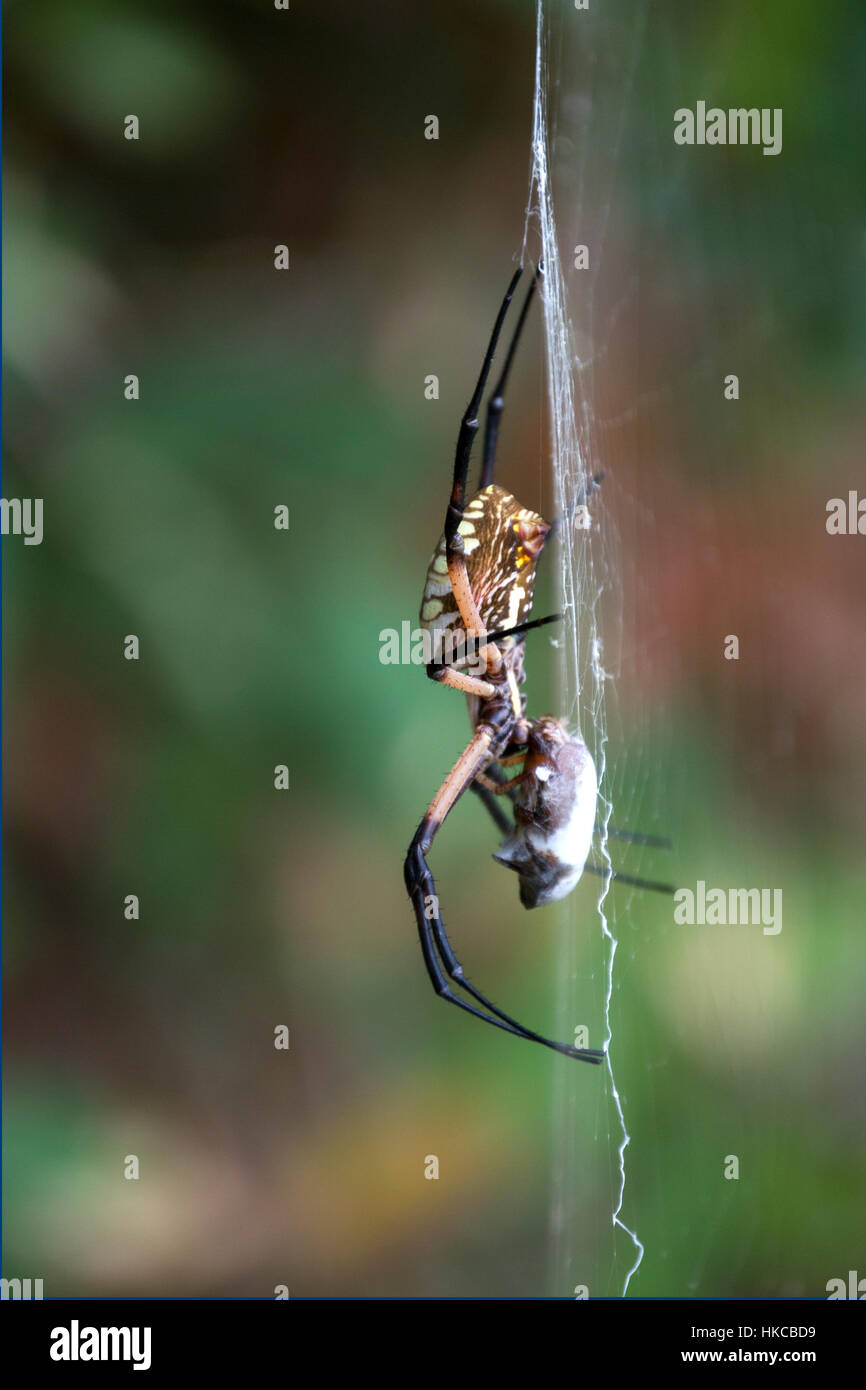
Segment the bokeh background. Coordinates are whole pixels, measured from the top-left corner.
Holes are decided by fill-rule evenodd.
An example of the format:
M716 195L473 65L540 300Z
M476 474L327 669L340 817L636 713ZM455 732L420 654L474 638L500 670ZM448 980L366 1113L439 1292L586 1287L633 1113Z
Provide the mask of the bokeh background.
M272 6L264 0L9 1L5 7L5 496L44 497L45 543L4 539L4 1275L43 1277L50 1295L343 1295L511 1295L620 1293L634 1250L612 1223L620 1136L607 1077L477 1025L434 999L423 969L400 866L417 819L468 734L463 702L410 667L381 665L379 632L414 616L447 494L454 438L498 301L524 239L535 35L529 0ZM578 13L564 1L548 5L558 208L563 247L590 244L590 270L568 274L590 464L607 470L591 542L603 558L609 790L617 823L673 836L673 856L618 847L621 867L684 884L783 888L784 929L676 927L667 898L613 889L617 937L612 1054L631 1138L623 1217L647 1247L633 1295L814 1295L864 1261L864 537L826 535L826 500L866 487L863 382L866 353L863 6L851 3L627 4ZM460 805L433 856L451 935L478 984L521 1019L559 1035L575 1016L602 1040L606 949L589 879L565 908L524 915L479 804ZM551 513L539 322L529 327L502 428L501 479L526 502ZM675 147L672 111L697 102L784 108L784 152ZM531 708L555 703L556 649L541 633L529 654ZM740 401L723 400L726 373L740 375ZM290 246L291 270L274 271L275 244ZM127 633L140 636L141 660L122 659ZM123 399L127 373L140 375L141 400ZM140 141L122 138L126 114L140 116ZM740 635L740 661L722 659L728 633ZM124 920L126 894L140 895L141 920ZM291 507L288 534L272 527L279 503ZM140 1180L123 1179L125 1155L140 1157ZM290 791L272 786L279 763L291 767ZM288 1053L272 1046L278 1024L292 1030ZM722 1178L728 1154L740 1157L739 1181ZM557 601L551 565L538 604ZM440 399L424 399L427 374L440 376ZM575 963L563 980L563 932Z

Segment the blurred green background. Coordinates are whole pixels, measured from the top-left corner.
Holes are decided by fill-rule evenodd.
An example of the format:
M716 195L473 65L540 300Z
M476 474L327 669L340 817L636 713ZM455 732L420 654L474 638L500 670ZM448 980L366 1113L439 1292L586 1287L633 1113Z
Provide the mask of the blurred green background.
M434 999L402 882L402 856L422 811L469 733L462 699L379 659L379 632L414 617L447 496L454 438L496 307L524 237L535 16L526 0L274 7L265 0L8 1L6 9L5 497L44 497L45 543L4 539L4 1275L44 1277L46 1295L327 1295L521 1295L620 1292L633 1247L612 1225L620 1138L607 1076L479 1026ZM814 1295L864 1261L864 538L826 535L826 500L865 486L863 381L866 352L863 6L847 3L628 4L581 13L550 4L557 203L564 251L587 242L591 269L567 275L592 466L606 469L595 538L611 588L602 606L609 693L608 787L617 823L674 837L674 857L617 849L622 867L687 884L783 888L784 930L675 926L668 899L615 889L614 1066L631 1136L623 1217L647 1247L633 1295ZM466 799L431 856L455 946L479 986L525 1022L558 1035L577 1016L602 1040L606 957L590 879L564 908L524 915L480 805ZM500 479L525 502L552 514L538 321L519 358L501 437ZM675 147L672 111L697 102L784 108L784 152ZM557 653L542 634L528 652L530 711L552 707ZM740 635L740 661L722 659L725 634ZM740 375L740 401L722 399L726 373ZM291 270L273 270L275 244L290 246ZM127 633L140 636L141 660L122 659ZM273 790L278 763L291 767L291 791ZM126 114L140 116L140 141L122 138ZM124 400L126 374L140 375L141 400ZM141 920L124 920L126 894L140 895ZM290 532L273 529L276 505L290 506ZM291 1028L290 1051L273 1049L276 1025ZM139 1155L140 1180L123 1179L125 1155ZM440 400L424 400L427 374L440 376ZM727 1154L740 1157L740 1180L723 1179ZM424 1180L426 1155L440 1157L440 1180ZM429 113L440 116L440 140L423 139ZM551 567L538 606L556 601Z

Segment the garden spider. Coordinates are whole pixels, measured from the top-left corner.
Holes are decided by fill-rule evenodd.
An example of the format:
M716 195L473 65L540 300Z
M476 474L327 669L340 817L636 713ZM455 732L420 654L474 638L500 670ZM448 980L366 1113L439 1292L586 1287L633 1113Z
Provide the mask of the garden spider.
M420 614L422 626L435 637L463 638L463 655L426 666L429 678L466 693L474 734L431 803L410 845L404 868L406 886L413 904L426 966L437 995L493 1026L586 1062L601 1064L606 1053L556 1042L528 1028L497 1007L466 978L449 942L426 856L446 816L469 787L478 793L506 838L494 859L519 873L521 902L528 908L559 900L572 890L585 870L611 872L586 863L595 826L597 782L594 762L583 740L550 715L528 720L522 686L525 632L554 619L530 620L536 562L553 527L493 482L496 445L508 377L539 274L539 265L523 303L501 375L488 404L479 492L466 502L468 469L481 401L502 326L522 270L516 270L499 310L476 387L459 430L452 488L442 536L430 563ZM475 646L479 675L461 668ZM636 885L668 890L668 886L612 874ZM662 845L663 841L615 831L624 838ZM503 794L513 807L514 823L501 809ZM510 779L500 768L523 765ZM601 475L593 478L586 492L600 485ZM468 993L474 1003L456 992L454 986Z

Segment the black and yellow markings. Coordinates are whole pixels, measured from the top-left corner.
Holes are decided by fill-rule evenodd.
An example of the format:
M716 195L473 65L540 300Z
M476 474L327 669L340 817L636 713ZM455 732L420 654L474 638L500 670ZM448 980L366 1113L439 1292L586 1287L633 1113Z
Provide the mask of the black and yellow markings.
M522 507L514 497L496 484L492 484L468 500L458 531L463 539L467 576L486 628L516 626L527 618L531 609L534 583L534 564L542 549L550 528L538 514ZM422 626L448 626L459 616L449 578L444 535L440 540L428 567L420 615Z

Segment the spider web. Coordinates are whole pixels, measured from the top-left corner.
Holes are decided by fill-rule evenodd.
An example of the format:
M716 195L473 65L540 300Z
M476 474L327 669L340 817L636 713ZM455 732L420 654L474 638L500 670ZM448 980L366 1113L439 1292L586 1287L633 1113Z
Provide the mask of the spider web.
M544 265L543 308L551 460L557 516L571 516L583 496L591 518L589 530L563 526L558 547L560 601L565 620L559 646L560 707L572 730L580 732L594 756L599 778L597 863L612 869L607 837L616 798L619 825L633 825L609 756L610 726L617 721L613 678L618 672L622 633L622 586L619 544L604 503L614 486L608 454L600 458L594 412L594 365L605 344L596 337L596 290L613 198L617 156L640 43L641 21L632 39L629 69L618 76L618 105L596 103L592 89L577 97L560 89L554 73L587 66L574 55L574 45L591 43L591 30L570 7L560 7L552 23L543 0L538 0L530 184L522 259L537 248ZM616 1082L616 1050L612 1016L618 942L614 901L607 876L598 878L596 909L602 955L588 962L586 909L571 899L564 904L557 963L558 1037L569 1038L580 1020L604 1018L608 1099L599 1087L591 1153L587 1135L588 1082L600 1078L588 1069L557 1068L554 1085L554 1160L552 1212L553 1290L562 1296L585 1284L591 1293L627 1293L645 1253L634 1216L626 1220L628 1131L626 1109ZM592 1214L607 1224L608 1238L598 1231L597 1249L611 1246L611 1273L596 1279L586 1265L587 1189L595 1167L595 1183L610 1195L607 1215ZM602 136L608 174L600 173L590 152ZM647 776L629 769L634 789L626 801L636 800ZM579 244L587 246L589 267L572 269ZM593 475L605 470L602 492L587 493ZM616 304L600 314L608 329L619 311ZM592 1031L588 1045L598 1046L597 1032ZM625 286L623 303L635 287Z

